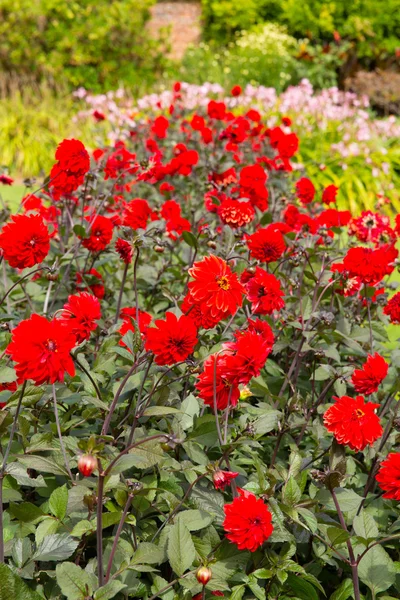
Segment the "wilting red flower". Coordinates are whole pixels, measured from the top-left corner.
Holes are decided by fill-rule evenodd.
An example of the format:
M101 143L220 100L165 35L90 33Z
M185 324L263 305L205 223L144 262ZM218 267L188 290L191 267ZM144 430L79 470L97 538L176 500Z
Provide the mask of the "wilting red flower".
M242 295L244 290L238 279L236 274L232 272L227 263L222 259L213 255L211 255L198 262L195 262L189 273L195 280L188 284L189 291L193 300L197 303L203 302L208 307L213 308L214 314L221 313L224 315L235 313L238 307L242 306Z
M115 244L115 248L119 255L121 259L125 264L129 264L132 262L133 254L133 249L131 243L121 238L118 238Z
M91 252L98 252L102 251L107 247L111 240L113 235L113 224L111 220L101 215L97 215L92 219L88 217L85 219L92 224L89 233L89 237L82 240L82 245Z
M12 222L4 225L0 235L0 247L3 252L4 259L7 260L12 267L22 269L42 262L47 255L50 249L49 236L49 232L43 221L42 217L38 215L12 215Z
M267 273L264 269L257 267L255 274L250 276L245 285L247 298L252 304L252 312L259 314L272 314L273 311L282 309L285 305L283 298L284 294L281 289L279 280L272 274ZM242 281L248 277L245 272Z
M224 471L220 469L216 469L218 470L214 471L212 476L215 489L224 490L227 485L231 483L231 481L240 474L237 472Z
M137 198L126 204L123 216L123 224L135 230L140 229L145 229L152 213L152 211L149 205L146 200Z
M377 353L373 355L368 355L367 361L364 364L361 369L356 369L353 373L351 380L356 391L365 395L369 395L377 391L381 383L387 375L389 366L382 356Z
M123 324L121 326L119 330L120 335L123 336L129 331L135 332L136 328L136 323L138 324L140 333L143 340L153 317L148 313L144 311L139 310L137 316L136 308L123 308L120 312L120 316L123 320ZM118 343L123 346L126 346L122 340Z
M282 234L276 230L275 231L273 225L266 228L259 229L253 234L247 237L247 243L251 256L262 262L266 262L267 263L276 261L281 257L285 250L286 246Z
M313 184L310 179L303 177L296 184L296 194L299 199L302 203L302 204L306 204L310 203L314 199L316 190Z
M322 202L326 204L335 203L336 199L337 193L339 189L338 187L332 184L331 184L324 189L322 195Z
M66 304L65 303L61 315L60 320L70 327L71 331L76 337L78 343L90 338L90 333L96 329L98 325L96 322L101 318L101 313L99 300L93 295L86 292L83 292L77 295L70 295Z
M8 185L11 186L14 182L14 180L10 177L4 174L0 174L0 183L4 185Z
M231 95L235 97L239 96L242 92L242 89L240 85L236 85L232 87L231 91Z
M389 300L386 306L384 307L383 312L390 317L390 321L393 323L400 323L400 292L395 293Z
M339 398L334 397L336 403L328 408L323 417L326 428L332 433L339 444L347 445L353 450L361 451L368 445L372 445L382 434L382 429L379 418L374 411L380 406L374 403L368 402L361 396L354 398L343 396Z
M15 369L18 379L25 380L31 379L38 385L45 383L54 383L58 381L63 381L65 372L74 377L75 369L70 352L76 344L76 339L70 328L61 320L54 319L50 321L40 315L34 314L29 319L21 321L12 332L12 339L7 349L7 353L15 363Z
M160 365L170 365L185 360L193 351L198 340L197 335L197 329L193 320L184 315L178 319L174 313L167 312L164 320L155 320L155 328L148 328L146 336L145 349L152 351L155 355L155 362Z
M203 371L199 376L196 386L199 396L205 404L213 408L214 406L214 388L216 397L216 405L218 410L223 410L227 408L228 404L233 407L237 405L240 394L238 386L234 383L233 378L228 375L225 370L226 362L226 355L210 355L204 362L204 367Z
M384 498L393 499L399 501L400 499L400 453L393 453L395 452L389 454L385 460L381 463L380 468L376 476L376 479L381 489L385 491L383 495Z
M100 300L104 298L105 292L105 288L103 284L103 276L95 269L93 268L88 271L84 273L76 273L77 289L80 290L90 289L93 294ZM83 283L87 284L87 287L82 287L81 284Z
M384 245L374 250L370 248L360 247L350 248L344 258L342 263L331 264L331 270L346 274L350 278L358 276L363 283L374 285L382 280L384 276L391 273L394 268L394 262L398 255L397 249L392 245Z
M239 550L248 550L252 552L256 551L271 535L273 531L272 516L267 506L262 499L257 499L255 495L243 489L239 489L239 496L234 499L232 503L224 505L225 519L222 525L226 533L227 539L236 544Z
M231 198L225 199L216 210L223 223L235 228L241 227L251 222L254 218L255 213L252 204L248 201L239 201Z

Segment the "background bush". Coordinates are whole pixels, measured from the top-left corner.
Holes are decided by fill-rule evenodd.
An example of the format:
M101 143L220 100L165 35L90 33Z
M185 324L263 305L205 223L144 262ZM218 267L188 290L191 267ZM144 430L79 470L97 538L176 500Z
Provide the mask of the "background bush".
M39 80L46 78L65 83L73 88L83 85L93 90L105 90L117 87L120 81L135 87L143 78L153 81L157 70L163 67L163 47L156 41L151 39L145 29L145 25L150 16L149 9L155 0L99 0L95 3L91 0L60 2L56 0L0 0L0 71L11 72L21 75L29 74Z
M331 40L333 33L337 31L343 36L357 43L357 55L367 61L380 61L386 59L388 54L393 55L399 45L400 31L400 0L353 0L349 2L345 0L336 0L328 2L321 0L305 0L301 3L297 0L244 0L240 3L236 0L202 0L206 38L216 38L223 42L228 41L236 31L251 28L254 24L267 20L271 20L287 26L289 34L299 38L306 36L319 40Z

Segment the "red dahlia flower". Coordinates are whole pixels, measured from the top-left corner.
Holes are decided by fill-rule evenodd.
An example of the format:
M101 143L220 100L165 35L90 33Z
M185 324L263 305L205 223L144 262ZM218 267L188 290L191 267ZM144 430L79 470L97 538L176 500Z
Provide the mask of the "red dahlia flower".
M62 195L69 195L79 187L83 182L86 174L90 168L90 159L83 143L75 139L65 139L59 145L56 151L55 157L58 162L53 167L50 174L49 188L53 188L53 194L55 199L59 199Z
M329 205L331 203L335 203L336 199L337 193L339 189L338 187L332 184L331 184L324 189L322 195L322 202Z
M232 480L236 478L240 474L237 472L223 471L218 469L214 471L212 476L215 489L224 490L227 485L231 483Z
M351 380L356 391L365 395L369 395L377 391L381 383L387 375L389 366L382 356L377 353L373 355L368 355L367 361L364 364L361 369L354 370Z
M348 445L352 450L361 451L368 445L372 445L383 433L379 417L374 412L380 405L369 402L366 403L362 396L358 396L354 398L343 396L339 398L335 398L335 404L329 407L323 416L324 423L329 432L333 433L336 440L339 444Z
M244 289L238 279L236 274L232 272L226 262L222 259L213 255L211 255L198 262L195 262L189 273L195 280L188 284L190 295L196 303L204 302L206 306L215 309L213 314L221 313L225 316L229 314L233 315L242 304L242 296Z
M139 310L137 317L136 308L123 308L120 313L120 317L124 320L119 330L120 335L123 336L129 331L136 332L136 324L138 324L139 329L142 339L144 339L148 328L152 320L152 316L148 313L144 311ZM118 343L122 346L126 346L122 340Z
M394 242L396 239L396 233L390 226L390 221L388 217L371 211L363 211L360 217L351 219L349 223L349 235L355 235L361 242L371 242L379 244L383 243Z
M262 499L257 499L255 495L243 489L239 489L239 497L235 498L232 503L224 505L225 518L223 525L227 539L236 544L239 550L248 550L252 552L256 551L271 535L273 531L272 516L268 508Z
M255 331L248 330L243 332L238 330L235 335L235 342L223 344L223 347L226 352L226 356L224 369L229 378L237 384L248 384L251 378L259 376L262 368L264 367L266 360L272 349L268 341Z
M257 314L271 314L276 310L281 310L285 305L283 298L284 294L280 286L280 281L272 274L267 273L263 268L256 267L255 275L249 274L245 271L242 276L242 282L246 281L245 287L247 299L252 303L252 311Z
M89 233L89 237L82 240L82 245L91 252L99 252L105 249L111 241L113 234L113 224L111 220L101 215L97 215L92 219L88 217L85 219L92 224Z
M155 354L155 362L159 365L170 365L185 360L193 351L198 340L197 335L197 329L193 320L188 317L183 315L178 319L174 313L167 312L164 320L155 320L156 327L147 329L145 346L146 350L151 351Z
M69 325L72 332L76 337L78 344L87 339L89 339L91 331L94 331L98 326L97 322L101 317L101 313L99 300L93 295L86 292L83 292L77 295L70 295L66 304L64 305L60 320Z
M169 122L168 119L161 115L161 116L156 117L151 127L151 131L155 134L157 138L162 139L166 138L166 133L169 126Z
M18 379L25 380L32 379L38 385L45 383L53 383L64 380L64 376L66 372L72 377L76 373L70 352L76 344L76 339L70 328L61 320L54 319L50 321L40 315L34 314L27 320L21 321L12 332L12 339L7 349L7 353L15 363L15 369Z
M249 223L254 219L255 213L252 204L248 201L239 201L227 197L217 209L217 212L223 223L228 225L234 229L245 225Z
M383 495L384 498L392 499L400 501L400 453L390 453L386 459L381 463L380 468L376 476L376 479L381 489L385 491Z
M242 93L242 89L240 85L234 85L231 90L231 94L233 97L237 97L238 96Z
M262 262L268 263L277 261L281 257L285 250L286 246L282 235L279 231L275 230L273 225L266 228L259 229L253 234L247 237L247 243L251 256Z
M188 315L195 323L198 328L210 329L216 326L224 317L225 313L215 310L212 306L210 307L204 302L196 303L189 292L185 297L181 305L181 309L183 313Z
M137 198L126 204L123 216L123 224L135 230L140 229L145 229L152 213L152 211L149 205L146 200Z
M369 284L374 285L382 280L384 276L390 274L394 269L394 262L398 255L398 251L394 246L389 244L380 247L374 250L370 248L362 247L350 248L344 258L342 263L332 264L331 270L346 274L349 278L358 277L365 284Z
M296 184L296 193L297 197L301 202L303 204L308 204L314 200L316 190L312 182L307 178L302 177Z
M199 396L205 404L213 408L214 406L214 391L215 389L217 410L223 410L227 408L228 404L233 407L237 405L240 394L238 386L234 383L233 378L226 371L226 355L223 354L219 355L211 355L205 360L203 373L200 374L196 386Z
M50 250L49 233L47 228L44 224L42 217L38 215L12 215L12 222L4 225L0 235L0 247L3 252L4 259L7 260L12 267L21 269L33 266L42 262Z
M400 323L400 292L398 292L392 296L383 310L384 314L388 315L390 317L390 321L397 324Z

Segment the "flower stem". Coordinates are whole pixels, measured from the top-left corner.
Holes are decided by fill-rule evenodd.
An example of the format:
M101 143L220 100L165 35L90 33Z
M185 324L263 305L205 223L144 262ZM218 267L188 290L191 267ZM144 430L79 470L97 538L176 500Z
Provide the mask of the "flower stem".
M68 458L62 438L61 428L59 418L58 407L57 402L55 385L53 383L52 387L53 397L54 410L55 416L58 435L59 440L63 456L66 469L73 484L75 483L69 464Z
M121 307L123 293L129 266L128 262L125 266L122 278L119 294L117 303L115 319L114 320L114 324L116 324L119 318L120 311ZM138 318L138 313L136 310L136 319L138 322L139 316Z
M113 561L119 539L129 510L133 499L134 495L129 493L127 501L116 532L113 543L108 563L106 572L105 583L107 583L110 577L112 566Z

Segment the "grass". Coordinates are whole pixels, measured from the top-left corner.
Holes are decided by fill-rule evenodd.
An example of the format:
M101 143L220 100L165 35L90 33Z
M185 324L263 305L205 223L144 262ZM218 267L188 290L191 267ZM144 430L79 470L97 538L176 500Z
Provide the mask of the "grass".
M11 186L2 186L0 192L0 196L2 200L8 205L13 212L17 209L23 196L26 195L27 191L26 187L21 184L15 184Z

